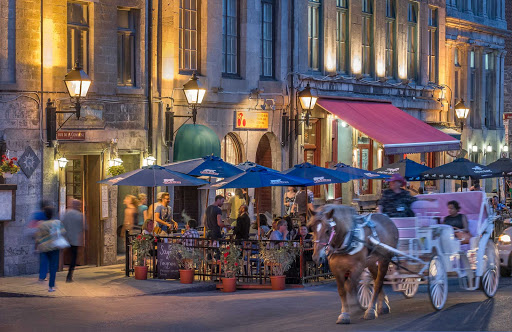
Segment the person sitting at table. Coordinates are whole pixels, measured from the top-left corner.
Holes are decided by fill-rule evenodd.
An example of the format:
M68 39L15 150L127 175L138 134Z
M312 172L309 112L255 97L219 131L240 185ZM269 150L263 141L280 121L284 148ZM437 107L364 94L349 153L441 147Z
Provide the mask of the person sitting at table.
M443 223L452 226L454 229L454 233L457 239L461 240L461 244L468 244L471 236L469 232L469 229L467 217L463 214L459 214L460 206L458 202L454 200L447 202L449 216L445 216Z
M312 235L308 232L308 228L307 228L306 224L301 224L299 231L299 233L292 239L299 242L302 238L302 242L303 241L312 239Z
M197 245L196 240L194 240L200 238L199 234L196 229L198 225L197 221L194 219L189 219L186 226L186 230L182 236L183 241L182 242L184 246L189 247L193 247Z
M282 219L275 224L277 225L277 229L273 231L269 239L269 240L280 241L286 241L287 236L288 232L288 229L286 220ZM284 243L280 243L281 245Z
M509 212L509 208L504 204L500 202L498 196L493 196L491 202L491 206L493 210L494 211L498 213L505 212L503 211Z
M248 214L248 209L247 205L241 205L239 209L237 221L236 219L236 225L233 232L235 239L240 240L246 240L249 238L250 222L250 218Z
M287 238L287 240L291 240L297 235L297 231L293 226L293 222L291 216L284 216L283 219L286 220L287 224L288 233Z

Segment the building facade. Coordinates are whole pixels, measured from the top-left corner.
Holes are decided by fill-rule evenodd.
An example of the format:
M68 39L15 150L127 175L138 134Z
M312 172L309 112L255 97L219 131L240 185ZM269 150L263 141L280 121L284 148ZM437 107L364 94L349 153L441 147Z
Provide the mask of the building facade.
M79 264L113 265L124 244L115 232L123 222L123 199L127 194L148 193L145 188L100 185L96 182L109 177L109 167L115 159L121 159L126 171L139 168L150 155L160 164L215 154L234 164L249 160L281 171L304 161L326 167L340 162L371 170L406 157L433 167L445 163L462 152L452 144L460 138L460 128L452 108L460 98L472 106L462 134L463 149L469 152L476 141L480 162L494 161L503 145L503 62L506 25L502 0L484 0L482 6L448 0L299 0L217 1L195 0L105 0L83 1L43 0L40 7L27 0L0 0L0 118L0 131L5 147L2 152L22 159L21 164L30 155L35 163L5 182L18 185L16 221L2 223L0 249L4 261L0 274L13 275L36 272L38 266L33 241L25 226L41 200L46 199L63 211L68 197L82 199L88 229ZM357 125L345 112L327 107L327 101L360 107L365 103L382 108L382 112L364 121L368 124L383 122L388 111L398 117L390 127L407 139L407 130L419 132L444 131L448 145L406 140L392 146L368 125ZM57 141L48 141L46 116L48 98L59 111L74 110L62 79L78 60L92 81L90 92L82 102L81 118L59 112L57 119ZM316 205L336 199L346 203L378 199L381 188L380 181L354 181L342 185L314 186ZM200 220L207 202L206 193L192 188L170 188L175 220L182 221L182 212ZM207 91L194 122L182 89L194 72ZM261 210L281 215L283 188L249 191ZM317 106L309 112L301 108L297 96L308 84L319 96ZM426 183L433 190L444 190L442 183ZM421 119L409 128L400 120ZM70 162L60 169L57 159L64 157Z

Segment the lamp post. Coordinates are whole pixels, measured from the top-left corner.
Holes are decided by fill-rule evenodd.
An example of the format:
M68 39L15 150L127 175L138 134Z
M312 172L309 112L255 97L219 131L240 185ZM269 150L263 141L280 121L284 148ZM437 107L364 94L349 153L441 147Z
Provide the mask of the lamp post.
M193 122L195 125L197 114L197 109L201 104L203 100L206 90L202 86L195 72L187 83L183 85L183 90L188 104L192 109L192 114Z
M87 95L90 86L92 82L81 66L77 60L74 68L69 72L65 75L64 82L70 96L74 101L75 113L78 120L80 117L80 111L81 107L80 102L80 98L85 98ZM56 112L59 113L74 113L72 112Z
M455 108L456 117L460 120L461 124L461 133L463 130L464 124L468 116L469 112L469 108L465 106L463 99L462 99L455 105L454 110Z
M311 112L315 106L318 98L317 94L311 88L309 82L308 82L306 86L303 90L298 93L298 96L302 109L306 111L306 125L309 125L309 119L311 115Z
M68 162L68 159L64 157L60 157L62 158L57 159L59 167L60 168L62 169L65 168Z

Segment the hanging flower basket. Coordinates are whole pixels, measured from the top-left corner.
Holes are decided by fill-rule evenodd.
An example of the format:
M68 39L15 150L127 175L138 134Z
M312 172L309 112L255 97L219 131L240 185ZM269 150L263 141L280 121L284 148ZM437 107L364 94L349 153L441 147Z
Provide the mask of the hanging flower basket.
M125 169L123 165L120 165L116 166L110 166L107 170L108 174L109 174L112 176L116 176L125 173Z
M2 157L2 161L0 165L0 172L5 179L10 178L15 174L19 172L20 169L18 165L14 163L18 161L16 157L10 158L4 155Z

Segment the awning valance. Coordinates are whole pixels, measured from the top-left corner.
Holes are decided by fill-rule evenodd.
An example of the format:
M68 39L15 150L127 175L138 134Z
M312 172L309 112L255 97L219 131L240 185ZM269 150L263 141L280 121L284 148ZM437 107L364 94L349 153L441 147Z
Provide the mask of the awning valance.
M384 146L384 150L386 155L444 151L459 150L460 145L460 141L432 127L426 123L408 114L389 103L381 102L359 101L332 99L321 99L316 103L327 111L337 116L354 128L362 132Z

